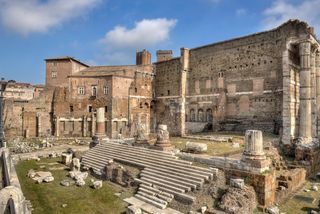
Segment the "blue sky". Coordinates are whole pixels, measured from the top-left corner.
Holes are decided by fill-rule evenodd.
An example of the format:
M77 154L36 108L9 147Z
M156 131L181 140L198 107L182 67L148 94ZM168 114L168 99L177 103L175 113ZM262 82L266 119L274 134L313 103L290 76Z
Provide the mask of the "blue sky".
M155 60L155 50L160 49L172 49L175 56L179 55L179 51L181 47L193 48L202 45L254 33L275 27L291 18L298 18L306 21L315 27L320 33L320 0L168 0L0 0L0 76L8 80L12 79L23 82L44 83L45 75L44 58L60 56L71 56L91 65L135 64L135 51L145 48L149 50Z

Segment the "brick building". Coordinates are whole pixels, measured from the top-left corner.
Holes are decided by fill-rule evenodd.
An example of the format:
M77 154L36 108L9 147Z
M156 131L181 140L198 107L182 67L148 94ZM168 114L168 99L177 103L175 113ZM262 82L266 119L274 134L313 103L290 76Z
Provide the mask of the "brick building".
M320 71L319 44L312 28L305 23L297 20L291 20L272 30L190 49L181 48L180 57L173 57L171 50L157 50L157 62L151 64L151 54L145 50L137 53L136 65L120 66L89 66L71 57L67 57L46 59L46 87L43 92L47 96L40 97L41 103L50 106L42 106L46 116L40 116L38 129L32 128L35 136L43 136L45 130L56 136L91 136L95 134L96 109L103 107L105 111L105 133L110 137L116 137L120 134L133 136L138 124L142 124L146 133L152 133L158 123L167 124L171 135L181 135L205 130L228 131L243 131L247 129L259 129L281 135L283 142L288 143L297 138L310 139L318 136L318 123L320 103ZM39 112L25 105L31 112L33 120Z

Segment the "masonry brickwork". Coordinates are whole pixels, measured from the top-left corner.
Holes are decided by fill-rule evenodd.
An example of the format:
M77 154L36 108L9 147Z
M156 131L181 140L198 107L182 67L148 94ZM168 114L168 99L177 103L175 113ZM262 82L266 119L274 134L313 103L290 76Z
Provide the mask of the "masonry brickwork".
M46 128L56 137L69 136L91 136L95 134L96 108L105 107L105 132L108 137L133 136L139 123L147 135L155 132L157 124L166 124L171 135L180 135L207 130L226 131L243 131L249 129L257 129L281 135L283 144L290 144L297 138L307 141L318 136L320 96L320 71L319 44L313 31L306 23L298 20L290 20L277 28L264 32L190 49L181 48L180 57L172 57L172 50L161 50L157 52L157 62L151 64L151 54L145 50L137 52L136 65L120 66L89 66L71 57L67 57L46 59L46 88L42 93L51 93L39 103L36 97L27 104L15 104L13 108L26 105L22 114L31 120L32 112L39 112L37 108L44 109L46 116L42 115L39 120L42 127L36 133L44 133ZM25 135L26 130L20 127L21 134ZM34 124L25 121L18 124ZM38 102L37 107L31 104ZM45 117L49 121L43 121Z

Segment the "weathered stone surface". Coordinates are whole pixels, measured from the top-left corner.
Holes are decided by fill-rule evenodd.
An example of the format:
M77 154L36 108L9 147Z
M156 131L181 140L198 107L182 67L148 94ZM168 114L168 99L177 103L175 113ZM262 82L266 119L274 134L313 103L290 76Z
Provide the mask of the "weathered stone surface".
M230 180L230 186L241 189L243 189L245 185L244 180L245 179L238 179L240 178L236 179L232 178Z
M94 181L92 186L93 186L94 189L100 189L102 186L102 181L100 180L96 181Z
M276 206L271 206L266 209L267 213L272 214L279 214L280 211L278 207Z
M219 207L226 212L232 214L245 214L252 213L256 206L256 202L255 199L256 197L254 189L250 187L245 186L243 189L235 188L230 187L224 195L223 195L221 200L219 204Z
M76 185L82 187L80 186L84 186L86 184L84 180L80 178L81 179L77 179L76 181Z
M74 181L69 180L65 179L66 180L62 180L60 183L60 185L68 187L69 186L75 183L74 182Z
M131 207L130 205L127 209L126 214L142 214L142 210L138 207L133 205Z
M79 158L73 158L72 161L71 166L71 170L74 171L80 171L81 164Z
M72 160L72 154L70 153L62 153L61 158L61 162L66 165L67 165L71 164Z
M54 181L54 177L52 176L48 176L44 178L43 181L47 183Z
M207 150L207 144L202 143L188 142L186 144L186 150L189 151L190 151L198 153L206 152Z

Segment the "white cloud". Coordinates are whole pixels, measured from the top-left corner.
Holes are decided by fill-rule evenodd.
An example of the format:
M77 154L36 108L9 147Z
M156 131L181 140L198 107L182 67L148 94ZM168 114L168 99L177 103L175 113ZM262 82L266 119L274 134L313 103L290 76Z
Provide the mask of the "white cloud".
M293 4L286 0L275 0L271 6L271 7L267 8L264 12L265 19L263 21L263 25L264 29L268 29L273 28L280 25L290 19L299 19L307 22L318 29L320 28L319 20L320 18L320 0L305 0L298 4Z
M141 21L135 23L135 27L131 29L121 26L117 26L112 30L106 33L105 37L102 40L103 43L110 45L116 48L120 48L124 47L126 48L131 47L138 48L142 48L146 46L152 46L168 39L170 31L175 25L177 21L173 19L169 20L165 18L161 18L157 19L145 19Z
M247 14L247 10L243 8L240 8L236 10L236 15L239 16L243 16Z
M90 9L98 4L102 0L49 0L45 1L37 0L0 0L0 18L3 25L8 28L18 33L23 35L27 35L31 33L40 32L47 32L51 28L60 25L64 22L79 16L86 12Z
M154 47L164 42L169 40L171 30L176 26L177 20L173 19L161 18L156 19L144 19L140 21L136 22L133 28L129 28L122 26L117 26L105 34L104 38L100 39L100 44L102 44L104 48L103 56L100 56L100 61L104 60L105 62L118 64L125 63L129 62L134 60L134 55L136 50L146 49Z

